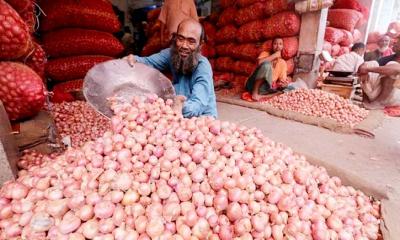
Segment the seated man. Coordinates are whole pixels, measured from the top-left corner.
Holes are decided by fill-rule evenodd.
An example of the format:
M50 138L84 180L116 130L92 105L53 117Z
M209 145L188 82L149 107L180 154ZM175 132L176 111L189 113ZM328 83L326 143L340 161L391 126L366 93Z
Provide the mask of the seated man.
M333 64L332 71L339 71L350 72L354 73L358 71L359 66L364 62L363 56L365 52L365 45L362 43L355 43L352 47L350 53L347 53L340 56L335 60L334 60Z
M379 48L374 51L369 52L365 54L364 59L366 61L375 61L383 57L389 56L393 54L393 52L391 48L389 47L390 43L390 37L386 35L383 35L379 40L377 44Z
M273 42L272 50L271 54L267 52L263 52L259 55L257 60L259 65L253 73L248 79L245 86L246 92L242 96L243 100L254 101L259 101L263 95L270 93L274 93L279 86L280 82L285 82L287 77L287 66L286 62L282 59L281 54L283 47L283 42L282 38L276 38Z
M366 97L364 101L364 107L371 109L382 109L388 106L396 106L400 105L400 40L393 47L395 54L378 60L378 62L374 61L364 63L359 69L359 73L361 81L361 86Z
M177 96L175 100L175 106L177 111L181 111L184 117L189 117L210 116L217 117L216 99L214 91L213 80L213 75L210 63L200 52L201 47L204 37L204 32L200 23L192 19L186 19L179 24L177 33L173 35L171 47L148 57L142 57L130 55L127 58L129 63L132 65L136 62L143 63L162 71L168 68L171 70L173 77L173 85Z
M323 82L325 78L329 75L326 70L347 72L356 73L361 65L364 63L363 55L365 52L365 45L362 43L355 43L351 49L351 52L342 55L335 59L330 56L328 52L321 54L321 59L324 63L321 65L319 73L320 75L317 81L317 86L320 86Z

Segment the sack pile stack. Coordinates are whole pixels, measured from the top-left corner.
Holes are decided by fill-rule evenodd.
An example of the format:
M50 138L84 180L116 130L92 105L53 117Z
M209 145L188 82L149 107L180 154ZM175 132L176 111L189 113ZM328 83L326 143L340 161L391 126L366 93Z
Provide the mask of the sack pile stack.
M361 41L361 32L357 29L367 23L369 13L367 8L361 4L358 0L336 0L333 6L329 9L328 16L328 23L325 34L325 39L324 50L328 51L333 57L337 57L349 52L352 45L357 42Z
M49 57L45 71L46 77L52 82L54 94L52 101L56 102L69 101L74 99L70 92L81 89L82 85L82 80L90 68L99 63L119 57L124 53L124 45L113 34L117 32L121 29L121 25L116 15L110 2L102 0L87 0L83 1L69 0L41 0L39 4L44 13L40 20L40 30L42 37L43 47Z

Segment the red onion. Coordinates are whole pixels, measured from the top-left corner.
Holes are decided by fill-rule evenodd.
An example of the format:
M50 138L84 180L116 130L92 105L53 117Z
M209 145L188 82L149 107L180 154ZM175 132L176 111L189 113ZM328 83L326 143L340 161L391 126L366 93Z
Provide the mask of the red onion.
M45 160L38 165L30 164L28 170L20 171L17 181L8 181L0 190L0 238L48 239L149 239L153 238L168 239L320 239L375 239L379 238L380 203L369 199L365 194L351 187L343 186L339 178L329 176L324 168L310 165L303 156L294 154L292 150L265 138L259 130L225 122L217 121L209 117L185 119L173 112L170 106L160 99L154 97L145 103L136 97L131 103L110 102L116 114L111 121L110 131L103 133L99 131L89 137L95 141L78 140L81 147L68 150L64 153ZM80 105L69 104L57 109L58 124L69 134L83 133L82 123L78 124L74 133L70 125L62 123L70 120L78 122L85 117L81 114L68 114ZM89 125L94 126L89 118Z
M269 104L281 110L298 112L305 115L313 116L323 118L331 119L341 124L348 125L352 127L364 120L367 116L369 112L351 103L347 100L335 94L315 89L298 89L272 98L264 104Z
M98 137L102 135L111 125L109 120L102 116L98 113L86 103L81 101L77 101L73 102L64 102L59 104L55 103L52 110L57 128L62 137L70 136L72 141L72 146L80 146L84 143L89 140L93 140Z

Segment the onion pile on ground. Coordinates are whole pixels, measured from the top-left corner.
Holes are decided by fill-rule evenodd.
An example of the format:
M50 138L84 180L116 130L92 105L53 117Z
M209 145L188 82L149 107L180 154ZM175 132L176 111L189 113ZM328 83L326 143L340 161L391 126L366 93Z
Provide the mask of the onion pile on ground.
M380 204L352 187L342 185L340 178L329 176L324 168L310 165L303 156L294 154L291 149L276 143L263 136L260 130L217 120L208 117L185 119L171 110L172 101L165 102L152 96L144 102L136 98L132 104L112 105L116 115L112 119L112 129L96 140L85 143L82 147L68 150L50 162L20 172L18 180L5 183L0 192L0 239L7 239L108 239L124 240L131 239L266 239L270 240L295 239L344 239L375 239L379 238Z
M99 137L106 131L110 128L110 121L106 118L97 112L85 102L81 101L75 101L73 102L68 102L58 103L54 104L51 110L54 116L55 121L57 129L63 138L69 136L71 137L72 146L77 147L88 141L93 140Z
M19 159L17 165L19 169L22 169L27 170L34 166L39 166L44 163L50 161L55 158L58 154L54 153L49 155L45 155L37 151L33 150L23 150L22 155Z
M335 94L315 89L298 89L283 94L273 98L266 102L265 103L281 110L292 111L306 115L330 119L344 125L349 125L352 127L364 120L368 115L369 111L359 107L353 104L349 101Z

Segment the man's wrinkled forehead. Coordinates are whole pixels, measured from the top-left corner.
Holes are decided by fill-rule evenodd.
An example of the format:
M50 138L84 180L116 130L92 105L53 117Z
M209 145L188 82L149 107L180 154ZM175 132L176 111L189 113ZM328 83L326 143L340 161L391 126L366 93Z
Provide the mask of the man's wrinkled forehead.
M200 40L201 32L201 26L192 22L181 22L183 23L179 24L177 31L177 34L182 36L186 38L192 38L197 40L198 41Z

